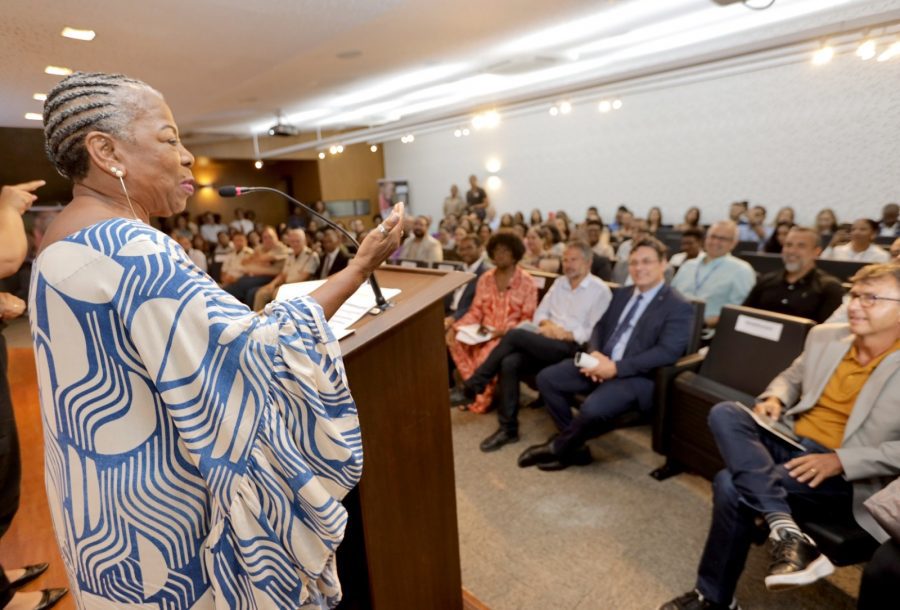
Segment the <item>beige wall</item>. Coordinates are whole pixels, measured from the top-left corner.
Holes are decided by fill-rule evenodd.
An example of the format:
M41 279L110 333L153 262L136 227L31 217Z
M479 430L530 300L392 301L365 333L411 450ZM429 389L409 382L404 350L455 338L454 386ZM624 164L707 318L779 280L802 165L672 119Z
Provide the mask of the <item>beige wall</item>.
M369 199L371 206L371 214L377 213L378 189L377 180L384 177L384 160L381 146L376 153L371 152L368 144L362 143L346 147L343 153L336 155L327 155L325 159L318 162L322 200L349 199Z

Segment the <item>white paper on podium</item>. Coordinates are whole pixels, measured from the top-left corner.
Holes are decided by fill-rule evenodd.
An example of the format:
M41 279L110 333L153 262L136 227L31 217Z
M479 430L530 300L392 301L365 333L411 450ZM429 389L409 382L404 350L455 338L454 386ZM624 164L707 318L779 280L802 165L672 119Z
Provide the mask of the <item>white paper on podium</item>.
M376 301L373 290L368 282L364 282L354 294L350 296L328 321L333 332L338 340L352 332L349 327L365 316L368 311L375 307ZM326 282L326 280L315 280L281 285L276 295L275 300L285 300L309 295ZM381 291L385 299L390 299L401 293L401 289L381 287Z

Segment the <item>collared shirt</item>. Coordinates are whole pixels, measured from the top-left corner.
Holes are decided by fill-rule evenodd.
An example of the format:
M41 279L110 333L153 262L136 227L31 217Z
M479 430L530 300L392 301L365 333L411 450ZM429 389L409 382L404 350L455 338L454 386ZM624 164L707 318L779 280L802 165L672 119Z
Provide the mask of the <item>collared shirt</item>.
M890 254L885 250L873 243L865 250L858 252L854 250L851 243L827 248L822 253L821 258L864 262L871 263L877 263L888 262L890 259Z
M794 283L787 282L785 269L774 271L761 276L743 304L750 307L812 319L821 324L840 306L843 296L843 289L838 279L815 267Z
M249 234L250 232L254 230L254 223L250 220L245 218L243 219L235 219L230 223L230 227L245 234Z
M411 235L402 246L401 251L400 258L431 262L439 262L443 260L443 250L439 241L426 233L421 240L417 240L415 235Z
M227 257L223 264L221 271L222 275L227 275L234 278L240 278L244 273L241 266L244 259L255 252L249 246L245 246L241 251L235 252Z
M632 296L621 313L618 320L617 325L621 323L639 294L642 297L637 309L631 319L628 327L613 347L609 356L611 360L617 362L622 359L630 337L644 312L665 284L664 281L642 293L635 287Z
M703 299L705 303L705 317L719 317L723 305L743 303L756 281L756 275L752 267L746 262L729 254L709 261L705 253L695 258L684 262L679 269L672 281L672 287L678 290L684 297Z
M755 242L761 246L771 235L774 231L774 227L768 226L763 226L763 236L760 236L749 223L743 222L738 224L738 240L741 241Z
M282 271L285 275L285 283L292 283L300 281L305 272L307 278L314 276L319 264L319 259L318 254L313 251L307 246L300 254L291 253L285 262L285 265Z
M460 286L455 290L450 308L450 310L454 312L458 309L459 303L465 290L469 283L467 283ZM474 262L470 265L464 265L463 270L469 273L475 274L480 265L484 263L486 259L486 254L482 252L482 255ZM477 282L477 278L472 280Z
M465 201L459 196L455 197L449 196L444 199L443 206L444 217L450 214L460 215L465 212L466 205Z
M859 362L857 348L855 343L842 360L827 383L816 405L811 409L801 414L795 424L794 430L800 436L811 439L830 449L839 448L842 444L845 427L860 392L872 373L886 357L900 348L900 339L891 348L864 365Z
M581 344L588 341L595 325L607 309L612 298L612 293L606 284L596 276L588 274L574 290L567 276L558 277L538 306L533 319L535 324L547 319L573 334L575 342Z

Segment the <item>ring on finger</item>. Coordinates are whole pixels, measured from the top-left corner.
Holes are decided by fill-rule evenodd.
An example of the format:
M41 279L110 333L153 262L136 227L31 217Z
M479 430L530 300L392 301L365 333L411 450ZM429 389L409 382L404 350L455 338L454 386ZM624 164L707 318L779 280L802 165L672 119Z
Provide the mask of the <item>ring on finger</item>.
M387 235L389 232L387 228L386 228L382 222L378 226L378 230L380 231L382 235Z

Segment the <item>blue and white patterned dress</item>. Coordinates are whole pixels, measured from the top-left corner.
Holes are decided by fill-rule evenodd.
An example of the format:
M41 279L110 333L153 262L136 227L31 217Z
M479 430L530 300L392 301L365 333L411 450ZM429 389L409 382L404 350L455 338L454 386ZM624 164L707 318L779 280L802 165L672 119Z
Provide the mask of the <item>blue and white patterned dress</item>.
M192 263L179 245L165 235L137 221L118 219L100 222L46 248L35 263L30 294L30 310L45 435L46 487L55 529L77 606L92 609L274 609L331 607L341 599L333 555L343 535L347 515L339 500L358 482L363 464L360 432L340 353L319 306L308 299L270 304L260 316L223 291Z

